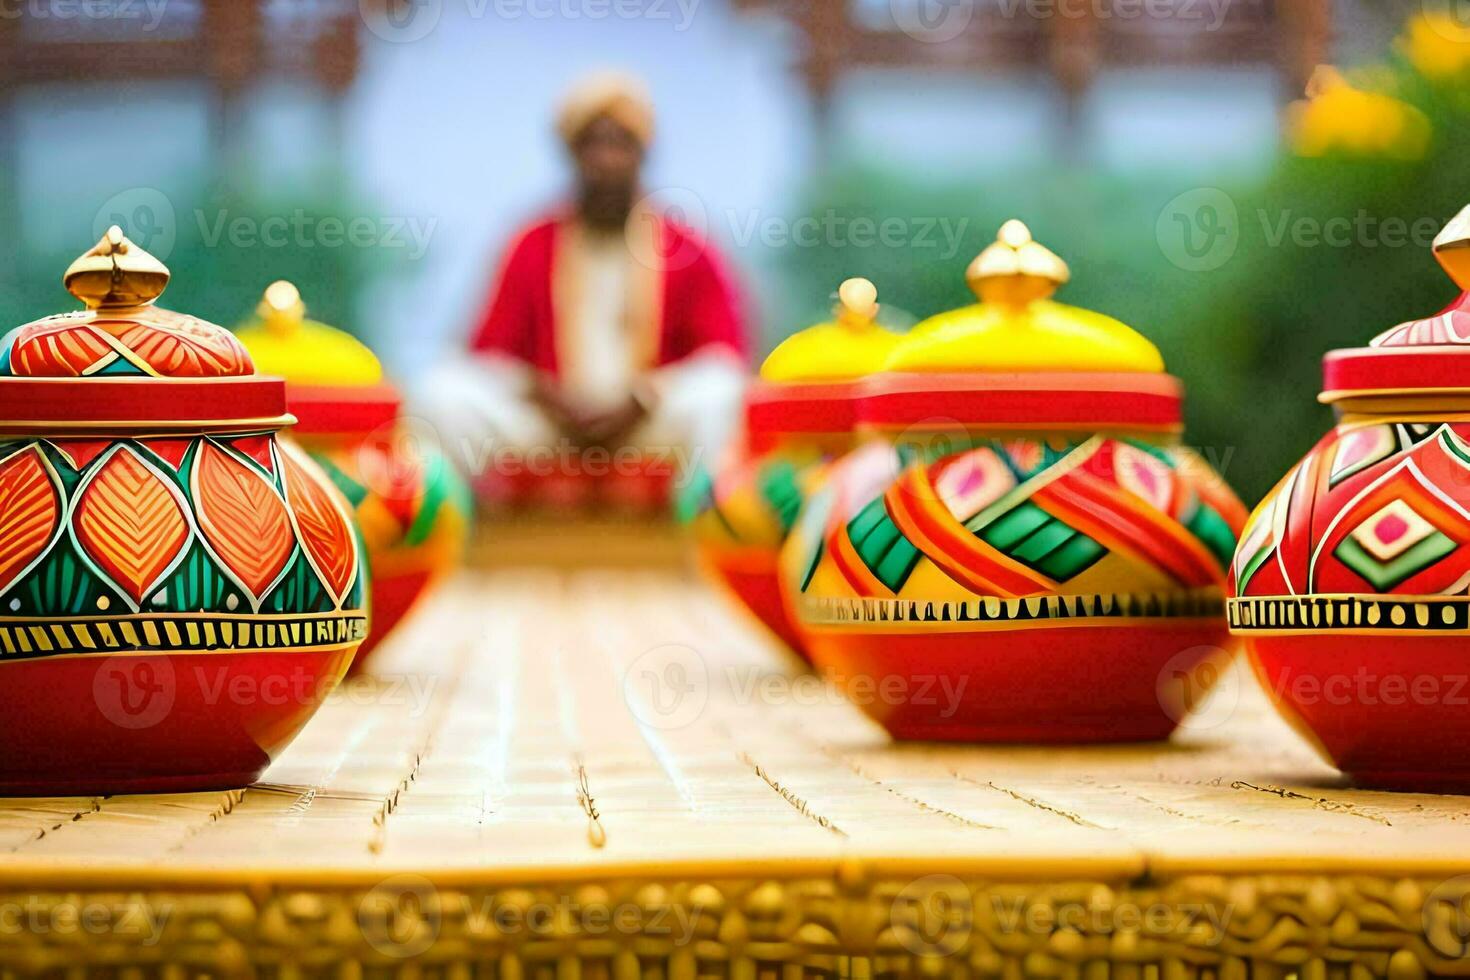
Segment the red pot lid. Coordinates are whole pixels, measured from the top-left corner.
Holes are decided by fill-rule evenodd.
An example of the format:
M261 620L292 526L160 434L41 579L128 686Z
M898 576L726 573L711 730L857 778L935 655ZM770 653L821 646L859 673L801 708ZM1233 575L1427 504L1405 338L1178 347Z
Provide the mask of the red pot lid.
M293 430L304 435L365 436L395 421L402 407L398 391L385 380L381 363L371 349L349 333L306 316L306 306L296 286L282 279L268 286L257 308L257 318L236 330L236 337L264 369L286 378L288 406L298 420Z
M869 280L853 277L840 284L834 319L808 327L788 337L764 360L758 381L753 382L746 395L746 433L756 438L786 435L841 435L850 433L856 420L855 405L862 392L859 380L881 369L900 337L877 325L877 290Z
M1434 316L1405 322L1375 337L1366 347L1329 351L1323 359L1324 385L1318 400L1369 411L1396 401L1470 397L1470 291L1466 291ZM1433 244L1434 255L1461 290L1470 290L1470 207L1466 208L1443 229Z
M17 327L0 339L0 426L10 432L176 431L185 430L235 431L274 428L290 423L282 379L259 375L246 349L224 328L200 319L153 306L170 279L167 267L112 227L98 244L69 267L63 280L67 289L88 306L86 310L55 315Z
M745 405L747 430L751 435L786 434L826 435L852 432L856 420L856 405L862 390L857 381L825 383L780 383L757 380L747 388Z
M857 411L859 425L891 431L907 429L926 430L981 428L1051 431L1094 431L1102 429L1171 433L1182 427L1182 386L1178 379L1162 373L1094 372L1018 372L977 375L970 373L892 373L872 378Z
M1026 225L1013 219L1001 227L996 240L971 263L965 275L979 302L932 317L917 325L892 351L883 374L871 378L858 412L860 424L890 431L991 428L1042 431L1095 431L1101 429L1172 433L1181 427L1181 385L1166 373L1157 348L1132 328L1104 314L1055 302L1051 295L1071 278L1065 261L1035 240Z
M366 435L394 424L400 414L401 400L398 390L388 383L366 386L301 385L292 383L287 385L287 402L290 412L298 419L292 431L307 435L326 435L353 436Z

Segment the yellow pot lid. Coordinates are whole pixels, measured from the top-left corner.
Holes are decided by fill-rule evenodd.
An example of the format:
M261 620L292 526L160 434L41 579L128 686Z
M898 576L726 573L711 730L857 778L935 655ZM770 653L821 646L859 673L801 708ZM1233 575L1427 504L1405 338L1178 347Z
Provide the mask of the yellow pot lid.
M383 381L380 361L368 347L346 332L305 317L306 309L298 290L291 282L280 280L269 285L257 309L258 319L237 330L237 337L249 351L259 371L283 377L293 385L332 387L356 387L377 385Z
M878 326L875 319L879 309L876 287L868 279L852 278L842 283L838 291L839 301L832 321L817 324L790 336L775 348L762 365L760 372L762 380L775 383L826 383L852 381L881 369L901 337Z
M955 373L1078 372L1158 373L1165 369L1159 349L1127 325L1104 314L1058 303L1049 297L1071 278L1064 260L1033 239L1027 226L1014 218L1002 226L995 242L979 254L966 271L966 278L980 302L923 320L895 345L883 368L893 372Z

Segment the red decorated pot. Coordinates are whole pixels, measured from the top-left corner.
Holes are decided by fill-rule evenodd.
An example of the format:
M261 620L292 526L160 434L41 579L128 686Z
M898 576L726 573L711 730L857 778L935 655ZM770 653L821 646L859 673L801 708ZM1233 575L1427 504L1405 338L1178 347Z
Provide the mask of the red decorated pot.
M784 340L763 363L760 377L747 391L743 437L712 475L702 471L678 501L678 515L691 532L699 558L711 579L783 644L805 658L805 643L779 586L778 554L811 491L822 482L827 464L851 448L858 380L880 366L899 337L876 326L876 289L865 279L849 279L841 285L835 319L803 330Z
M1230 645L1222 614L1225 570L1245 508L1196 455L1179 447L1180 389L1151 344L1115 319L1051 302L1050 293L1069 276L1065 264L1012 221L968 273L982 302L923 322L898 344L857 405L858 427L876 437L834 465L824 488L813 496L782 554L782 581L816 664L892 735L915 739L1063 742L1157 739L1168 736Z
M1247 642L1258 677L1285 716L1334 763L1361 784L1404 789L1470 789L1470 761L1463 749L1470 737L1470 594L1470 293L1463 293L1436 316L1402 324L1376 337L1368 347L1329 352L1325 359L1323 400L1336 408L1340 422L1280 482L1251 514L1231 569L1230 625ZM1468 208L1435 240L1435 252L1462 289L1470 286L1470 212Z
M309 457L276 436L289 421L282 381L257 374L248 353L228 332L213 324L151 305L167 284L168 270L114 229L66 272L66 287L89 307L18 327L0 340L0 682L0 793L50 795L199 790L242 786L255 780L313 714L346 670L368 629L360 551L346 502Z
M362 668L377 645L393 631L431 587L459 565L466 547L472 506L469 491L430 433L402 417L400 393L384 379L380 363L371 350L347 333L305 317L305 307L292 283L279 281L269 286L259 307L259 321L238 330L238 337L264 371L286 378L288 410L298 419L288 434L313 457L352 506L371 571L370 606L373 624L353 663L353 672Z

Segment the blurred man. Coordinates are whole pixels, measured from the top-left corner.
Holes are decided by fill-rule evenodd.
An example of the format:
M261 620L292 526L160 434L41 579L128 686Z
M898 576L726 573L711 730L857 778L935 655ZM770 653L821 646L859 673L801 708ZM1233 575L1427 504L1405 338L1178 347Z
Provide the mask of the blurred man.
M739 296L713 249L688 230L640 203L640 172L653 128L653 110L639 83L623 76L601 75L574 87L560 110L558 130L574 165L575 185L570 203L520 231L510 246L489 301L470 340L470 358L453 372L436 377L428 407L448 437L473 452L520 450L528 453L558 444L609 449L633 446L665 459L717 452L737 421L749 344Z

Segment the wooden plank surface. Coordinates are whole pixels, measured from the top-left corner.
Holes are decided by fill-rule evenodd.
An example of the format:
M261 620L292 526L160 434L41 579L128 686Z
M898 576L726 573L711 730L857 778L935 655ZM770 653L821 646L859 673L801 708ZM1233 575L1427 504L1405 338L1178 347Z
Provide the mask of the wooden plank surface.
M990 873L1124 876L1285 869L1427 873L1470 859L1470 810L1464 797L1353 791L1275 716L1243 670L1225 676L1223 698L1164 745L1062 748L894 745L865 717L770 646L693 576L676 570L571 572L525 568L464 574L424 608L377 662L377 676L349 681L256 787L232 793L0 802L0 876L124 881L348 878L409 869L489 881L582 876L650 866L706 873L750 864L796 872L855 862L872 867L938 867Z

